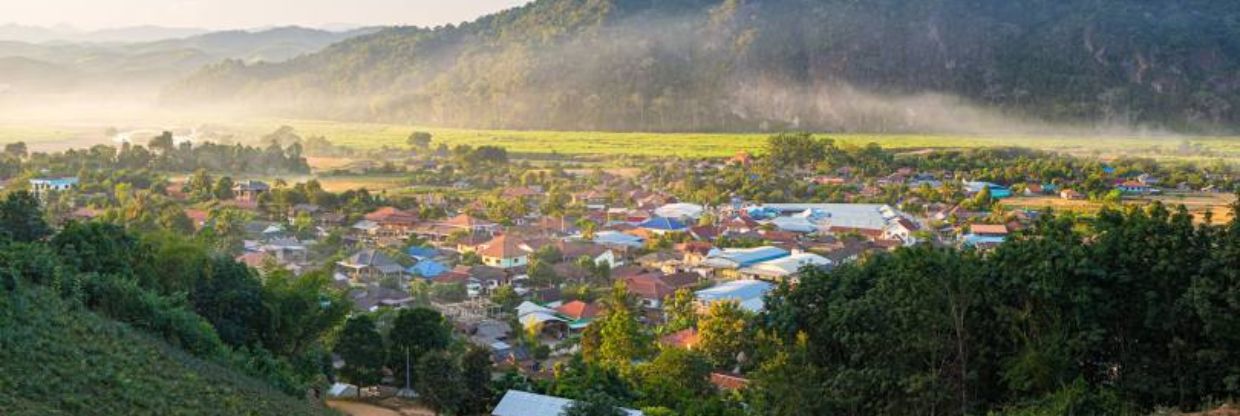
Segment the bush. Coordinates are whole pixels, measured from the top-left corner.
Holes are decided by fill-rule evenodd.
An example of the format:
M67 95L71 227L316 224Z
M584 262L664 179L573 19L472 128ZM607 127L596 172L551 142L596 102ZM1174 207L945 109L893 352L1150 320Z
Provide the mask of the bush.
M141 288L135 278L110 275L87 278L88 305L97 312L109 317L162 336L170 343L184 349L197 356L208 357L221 353L224 349L224 345L209 322L188 309L180 302L160 296Z

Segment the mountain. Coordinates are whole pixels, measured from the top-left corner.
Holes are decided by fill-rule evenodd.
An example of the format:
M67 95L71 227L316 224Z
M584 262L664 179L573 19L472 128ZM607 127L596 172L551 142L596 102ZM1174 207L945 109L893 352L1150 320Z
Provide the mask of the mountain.
M28 288L14 292L0 292L0 360L6 369L0 373L0 408L7 415L205 414L332 414L300 398L292 397L273 389L263 382L196 358L161 341L64 301L40 288Z
M278 63L248 63L232 60L208 67L165 90L167 102L244 105L274 113L476 127L638 130L750 130L795 128L858 131L959 131L1000 130L1057 123L1093 126L1144 126L1199 131L1227 130L1240 119L1240 3L1204 0L1165 2L1131 0L541 0L457 26L434 28L392 28L339 43L320 52Z
M152 42L160 40L193 36L208 33L207 30L195 28L176 28L156 26L151 25L105 29L92 31L84 31L65 26L51 27L30 26L13 24L0 25L0 40L33 43L58 42L124 43Z
M214 32L181 38L135 43L85 43L59 42L39 43L0 41L0 84L7 84L14 91L61 92L82 89L100 89L125 91L136 88L153 89L191 74L204 66L228 59L236 59L246 62L279 62L319 50L333 43L358 35L372 33L374 29L359 29L342 33L296 27L282 27L258 31L234 31ZM32 66L45 68L44 76L31 71ZM133 29L122 33L135 33L140 29Z

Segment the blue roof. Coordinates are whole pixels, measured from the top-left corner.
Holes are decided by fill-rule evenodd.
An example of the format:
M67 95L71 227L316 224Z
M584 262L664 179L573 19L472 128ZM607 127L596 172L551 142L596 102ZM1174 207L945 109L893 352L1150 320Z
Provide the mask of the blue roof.
M1007 238L999 236L984 236L972 234L964 235L964 244L968 246L975 246L987 244L1002 244Z
M420 247L417 246L413 247L409 247L407 250L407 254L412 257L417 258L432 258L438 255L438 251L436 249L429 247Z
M638 225L641 227L649 229L669 231L677 231L687 229L687 225L678 220L664 217L654 217Z
M448 271L446 267L432 260L422 260L407 270L410 274L419 276L430 279L438 276Z

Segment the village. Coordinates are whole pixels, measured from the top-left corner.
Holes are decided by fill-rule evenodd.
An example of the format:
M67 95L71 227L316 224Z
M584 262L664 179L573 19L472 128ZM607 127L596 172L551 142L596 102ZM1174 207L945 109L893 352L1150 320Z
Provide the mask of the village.
M1160 196L1164 192L1212 194L1215 184L1197 190L1184 180L1168 188L1152 173L1093 162L1073 172L1086 180L1035 178L997 183L948 169L918 169L906 163L886 163L890 167L814 166L816 160L789 159L772 174L770 156L760 159L743 152L731 158L644 162L638 175L613 173L602 169L572 171L511 166L502 147L430 151L427 143L399 171L417 170L413 187L429 182L446 191L386 196L356 189L338 195L321 190L315 180L290 185L281 180L214 178L201 171L154 188L166 209L182 210L193 233L220 232L237 261L265 274L279 269L295 275L328 269L332 285L350 299L354 313L380 316L409 308L431 308L445 317L458 337L489 352L497 370L536 380L553 380L557 370L582 352L582 337L606 310L608 293L619 288L636 304L638 322L649 329L657 348L695 349L702 338L696 320L677 315L709 316L716 304L729 304L743 320L764 313L766 296L780 286L796 286L802 273L829 270L873 255L919 244L989 250L1032 224L1044 211L1032 208L1009 209L1004 201L1043 200L1116 202ZM78 177L30 178L28 188L66 220L88 221L117 215L103 200L128 203L105 193L65 199L84 190ZM776 176L800 192L778 200L762 194L747 199L740 189L727 190L729 178L757 181ZM390 371L380 389L337 382L329 394L334 397L416 395ZM732 367L714 367L709 381L722 391L742 389L749 382L738 357ZM806 136L784 146L827 146ZM514 390L513 400L554 400ZM498 168L510 171L505 176L484 173ZM1213 176L1206 180L1229 181L1231 176Z

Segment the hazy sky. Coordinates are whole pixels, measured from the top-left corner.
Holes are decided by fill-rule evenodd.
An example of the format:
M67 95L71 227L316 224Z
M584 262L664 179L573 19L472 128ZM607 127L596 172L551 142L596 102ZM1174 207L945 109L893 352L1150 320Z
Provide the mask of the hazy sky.
M230 29L285 25L321 26L341 24L370 25L413 25L426 26L459 22L528 2L528 0L0 0L0 24L11 23L26 25L48 26L67 24L80 29L95 29L142 25L151 25L216 29Z

